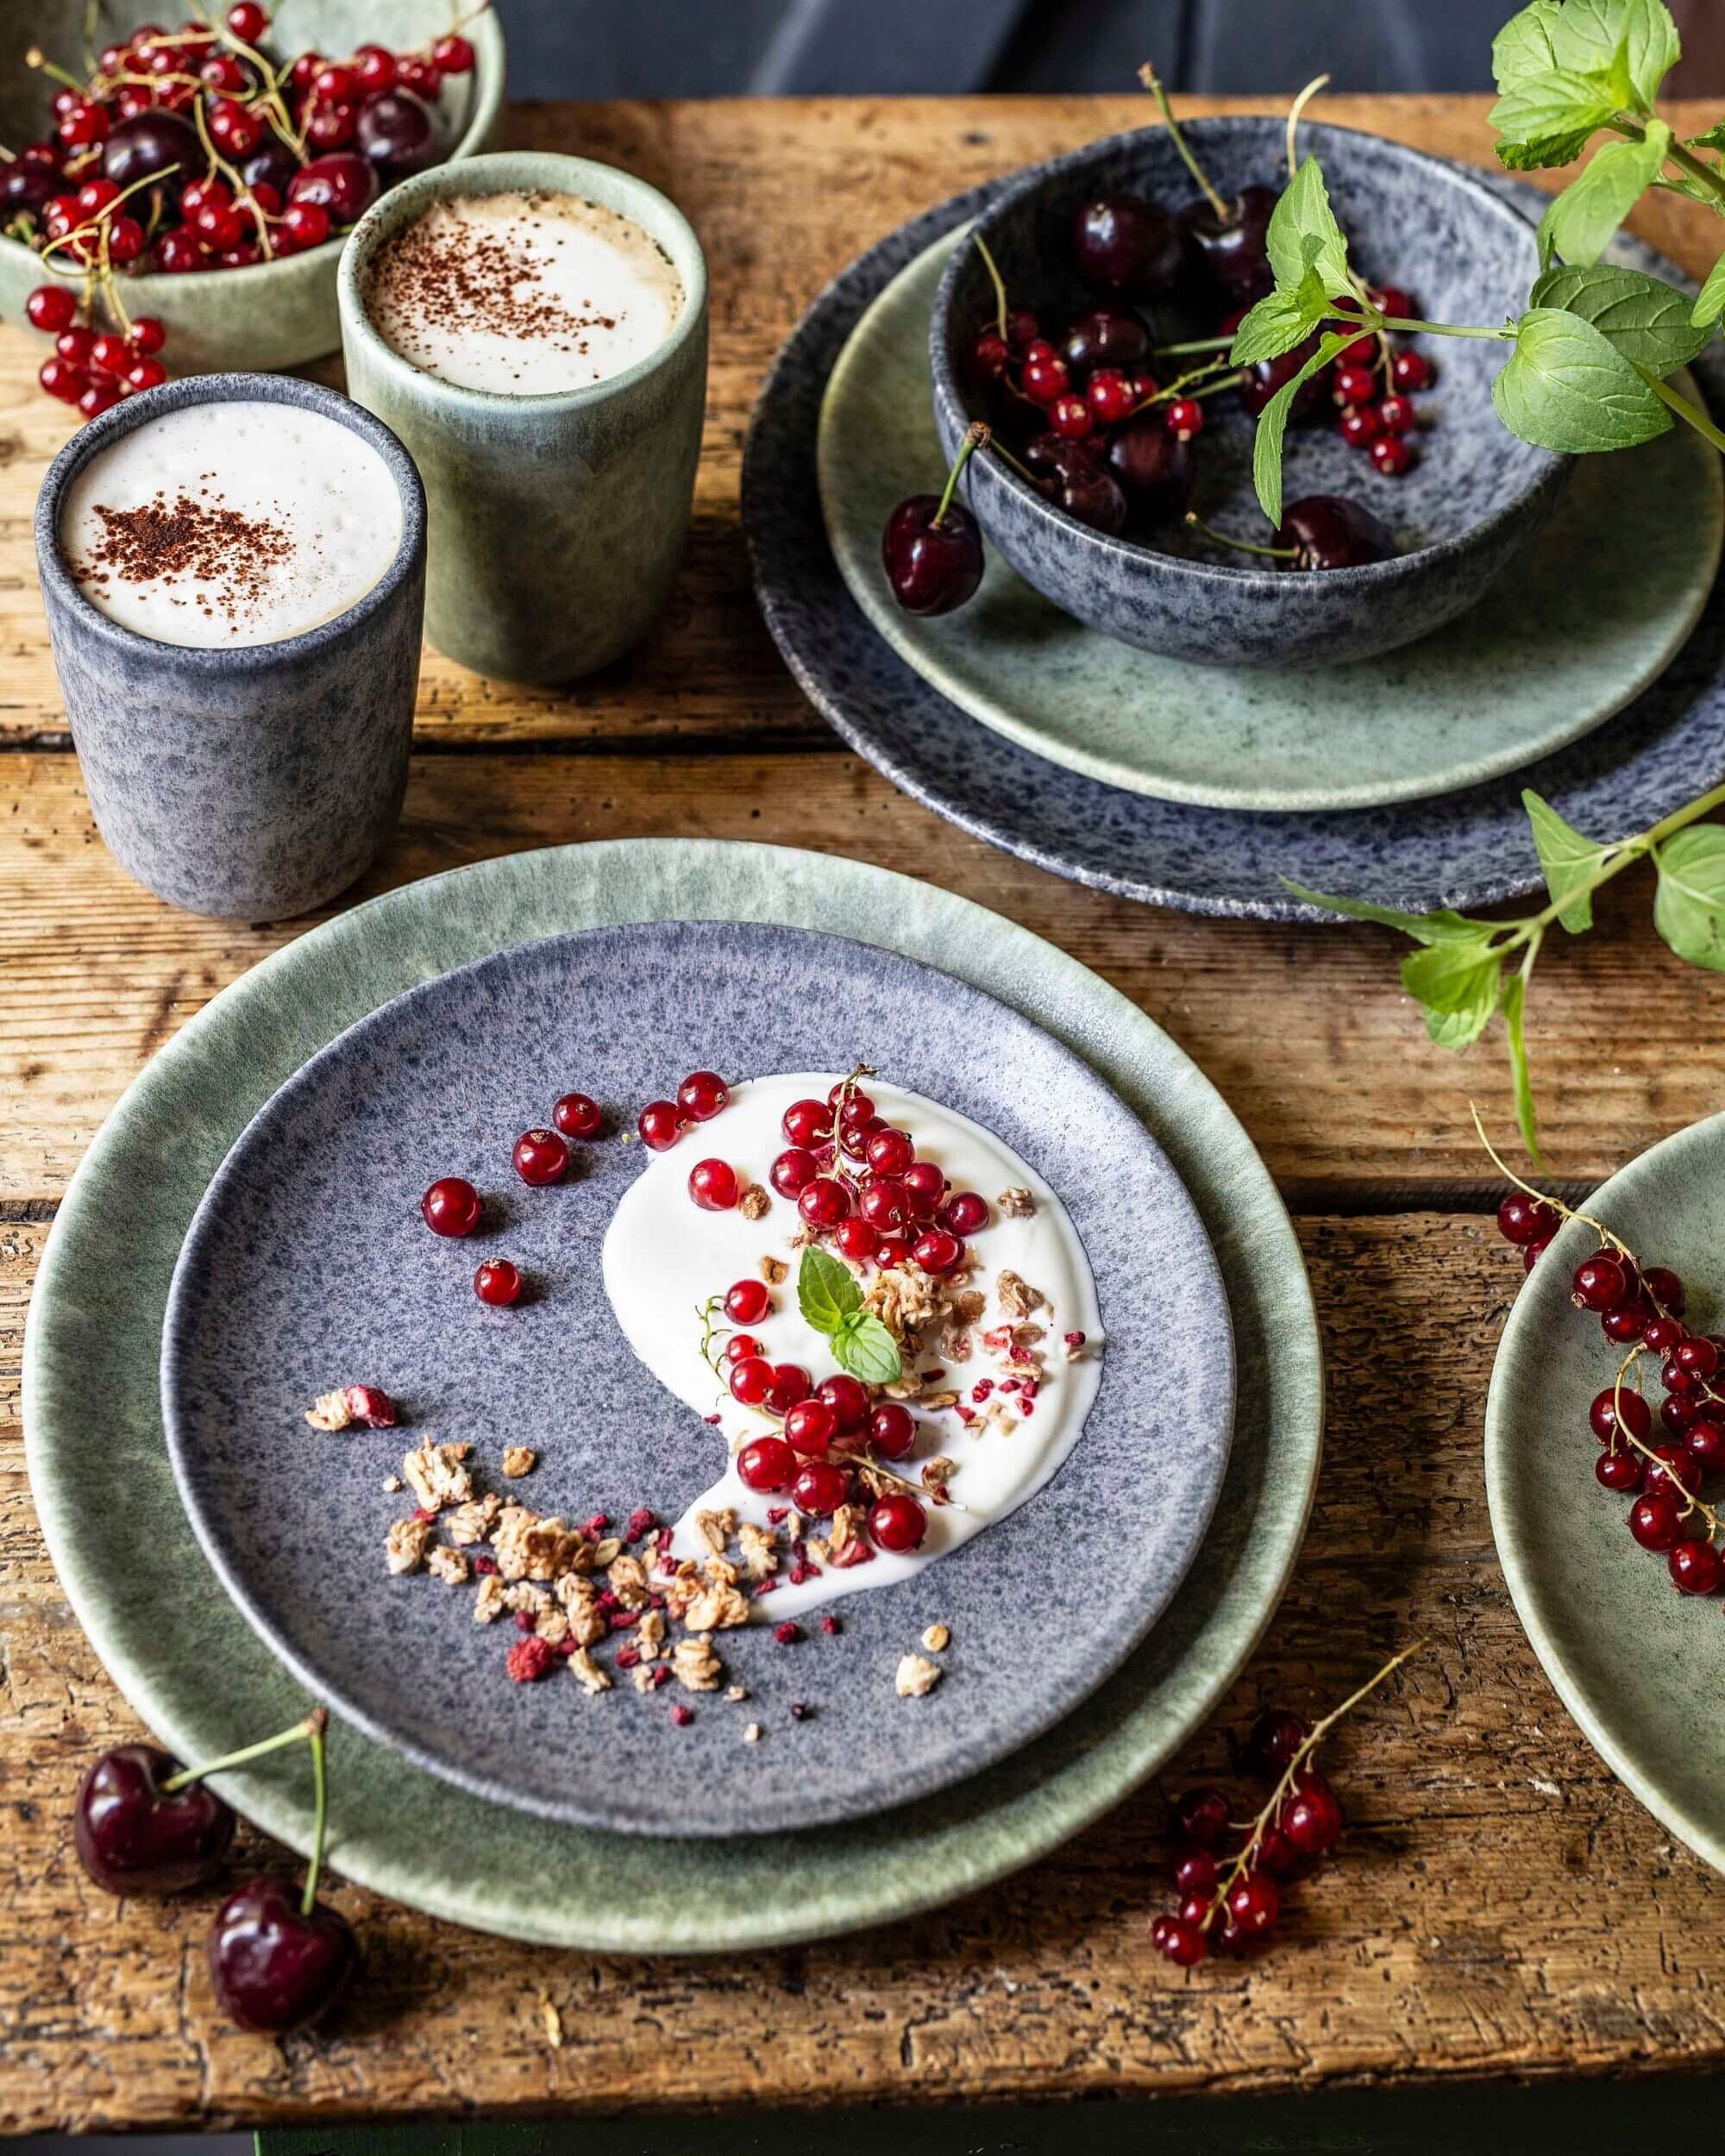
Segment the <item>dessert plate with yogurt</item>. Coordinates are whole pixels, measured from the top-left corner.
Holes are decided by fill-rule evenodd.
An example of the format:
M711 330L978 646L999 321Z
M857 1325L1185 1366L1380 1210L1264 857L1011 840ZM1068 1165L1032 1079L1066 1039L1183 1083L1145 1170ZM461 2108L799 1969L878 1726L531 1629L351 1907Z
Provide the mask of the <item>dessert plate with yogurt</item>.
M173 1466L196 1532L232 1596L304 1683L372 1733L472 1791L547 1816L630 1833L706 1836L779 1832L905 1803L1003 1758L1061 1719L1116 1669L1164 1610L1211 1520L1233 1432L1233 1333L1215 1257L1183 1186L1133 1113L1071 1052L980 991L875 947L807 931L706 921L606 929L505 951L411 991L336 1039L256 1116L210 1185L180 1256L164 1332L163 1406ZM433 1183L477 1193L479 1223L466 1235L459 1194L422 1205ZM381 1428L354 1386L386 1394L399 1420ZM482 1300L506 1263L522 1282L513 1301ZM843 1231L809 1188L844 1189Z

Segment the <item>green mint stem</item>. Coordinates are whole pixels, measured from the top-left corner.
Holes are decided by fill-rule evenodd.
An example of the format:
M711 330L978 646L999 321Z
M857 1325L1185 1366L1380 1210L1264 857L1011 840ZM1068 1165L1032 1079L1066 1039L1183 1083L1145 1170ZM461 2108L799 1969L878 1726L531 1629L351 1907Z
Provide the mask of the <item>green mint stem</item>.
M1722 784L1674 812L1645 831L1617 843L1584 887L1585 895L1592 893L1635 861L1645 857L1675 832L1697 821L1725 804L1725 784ZM1563 910L1554 902L1540 913L1512 925L1514 931L1497 949L1506 954L1540 938ZM1564 903L1565 907L1584 893L1582 889L1570 891Z
M937 527L942 523L950 506L958 479L971 454L991 439L991 431L985 423L978 422L972 424L960 445L931 525Z
M310 1719L309 1735L311 1746L315 1792L314 1849L301 1901L301 1915L309 1918L315 1911L317 1889L325 1850L328 1819L328 1800L324 1734L328 1714L320 1707Z
M1158 358L1226 351L1234 342L1232 335L1195 339L1155 348L1154 355Z
M1513 341L1516 332L1512 325L1490 327L1440 323L1415 319L1380 317L1362 325L1362 334L1378 328L1409 334L1427 334L1465 338ZM1338 317L1339 320L1352 320L1352 317Z
M1670 410L1718 450L1725 453L1725 433L1697 407L1647 370L1637 365L1637 369L1653 392Z
M305 1718L281 1733L191 1770L184 1770L161 1784L164 1794L172 1794L198 1783L211 1774L228 1771L295 1744L309 1741L312 1733L312 1718Z

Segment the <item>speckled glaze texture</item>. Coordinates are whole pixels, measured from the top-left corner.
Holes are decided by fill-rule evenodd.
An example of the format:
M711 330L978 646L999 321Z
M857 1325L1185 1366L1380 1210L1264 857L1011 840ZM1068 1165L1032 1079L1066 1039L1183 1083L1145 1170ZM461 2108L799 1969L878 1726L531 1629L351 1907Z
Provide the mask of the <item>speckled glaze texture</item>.
M62 1202L39 1275L25 1341L23 1409L31 1485L58 1574L97 1652L156 1734L185 1758L216 1757L303 1713L305 1696L223 1593L180 1506L160 1429L158 1365L166 1295L186 1226L210 1178L250 1117L310 1055L388 999L448 968L533 937L644 919L745 918L850 935L906 955L994 993L1085 1058L1151 1131L1198 1205L1225 1276L1239 1369L1237 1430L1220 1501L1202 1550L1163 1620L1117 1675L1052 1730L987 1774L865 1822L776 1838L652 1839L570 1828L473 1799L342 1724L333 1739L333 1861L347 1877L454 1921L548 1944L632 1952L737 1950L878 1924L978 1890L1050 1851L1151 1775L1218 1706L1270 1617L1298 1549L1319 1461L1322 1386L1314 1311L1295 1236L1266 1169L1208 1081L1136 1007L1074 960L994 913L923 883L830 856L713 842L632 841L508 856L386 894L301 937L216 998L147 1066L97 1137ZM264 1763L222 1783L253 1821L304 1852L312 1829L304 1776Z
M707 353L707 291L705 260L693 230L666 197L627 173L586 160L516 151L430 171L393 189L356 226L340 266L342 343L350 394L397 429L421 469L431 508L426 632L440 650L487 675L530 681L573 680L599 668L634 645L662 612L673 589L689 521L705 406ZM371 328L362 299L367 267L380 244L437 199L534 189L572 194L627 215L649 231L674 264L685 288L685 309L664 344L643 360L599 385L564 393L510 397L452 385L398 356Z
M1622 458L1579 458L1573 482L1510 576L1502 577L1458 630L1440 630L1377 659L1294 670L1207 667L1139 650L1060 612L990 549L982 589L964 608L937 618L911 617L894 604L881 564L881 532L893 504L921 487L941 458L926 397L926 329L932 292L962 235L951 235L919 257L870 306L831 373L820 411L819 481L827 539L853 599L897 654L961 710L1051 762L1116 787L1202 805L1277 811L1371 805L1440 794L1516 768L1584 735L1657 679L1690 634L1716 580L1725 520L1720 455L1689 428L1678 428Z
M1421 437L1421 463L1408 479L1386 479L1329 427L1289 430L1284 498L1346 490L1377 511L1396 531L1402 553L1390 561L1314 575L1233 566L1215 548L1201 560L1098 533L1065 516L998 458L974 458L962 484L985 534L1026 580L1068 613L1134 646L1202 664L1285 667L1373 657L1450 622L1478 600L1540 526L1566 482L1572 462L1509 436L1495 420L1490 389L1509 348L1483 341L1442 339L1439 390L1421 404L1440 423ZM1356 269L1368 277L1395 275L1435 321L1493 323L1518 310L1540 269L1533 226L1476 179L1414 149L1354 130L1315 125L1302 128L1302 153L1318 157ZM1165 127L1109 138L1033 169L1007 186L977 222L1013 299L1054 318L1094 300L1075 278L1064 282L1074 211L1086 197L1109 191L1140 192L1174 209L1194 192ZM955 366L958 347L992 316L994 296L979 250L960 248L941 282L929 329L936 426L949 460L970 419ZM1261 540L1265 530L1251 484L1252 422L1226 398L1197 445L1195 506L1220 528ZM1195 153L1224 196L1276 180L1285 148L1281 119L1239 117L1196 121L1187 130ZM1207 334L1203 318L1176 334Z
M898 787L958 826L1057 874L1141 902L1218 916L1334 922L1339 918L1294 899L1282 879L1414 910L1482 905L1538 888L1542 880L1519 796L1532 785L1580 828L1609 837L1646 827L1725 773L1725 599L1717 582L1695 634L1663 676L1608 725L1516 774L1427 802L1383 809L1276 816L1161 802L1073 774L981 727L923 681L881 639L853 603L825 540L816 464L819 413L830 373L862 311L894 276L941 235L975 216L990 197L986 186L950 199L888 236L842 273L817 298L780 354L758 399L745 451L741 503L758 603L793 675L838 734ZM1619 241L1609 257L1681 283L1675 266L1636 241ZM1716 346L1692 370L1716 409L1725 408L1725 367ZM1533 208L1544 197L1507 177L1490 184L1519 204Z
M342 339L336 304L336 271L343 241L339 237L304 254L216 274L149 274L146 285L122 278L129 309L163 320L170 339L163 356L173 373L292 367L338 349ZM0 9L0 140L14 146L41 135L47 92L23 58L32 46L81 77L86 70L87 0L33 0ZM288 58L305 50L348 54L363 41L375 40L397 51L412 49L448 31L452 19L448 0L293 0L282 29ZM462 28L476 48L474 74L448 81L439 102L455 159L465 159L488 147L499 129L506 80L505 41L499 12L488 8L469 13ZM0 236L0 321L22 322L28 292L45 280L41 257L16 240ZM99 44L163 18L154 0L101 0Z
M1119 1666L1167 1605L1201 1541L1226 1464L1234 1371L1226 1300L1206 1232L1168 1162L1129 1110L1082 1061L991 997L871 946L802 931L708 923L636 926L533 944L457 971L389 1005L317 1056L268 1104L223 1164L191 1228L169 1302L162 1365L165 1426L186 1507L230 1594L310 1689L373 1735L476 1795L612 1831L719 1836L854 1819L982 1771L1058 1720ZM838 1639L815 1627L794 1651L758 1623L716 1641L749 1706L694 1698L692 1724L673 1725L668 1696L587 1699L571 1679L518 1687L503 1671L513 1628L471 1623L471 1597L423 1576L385 1577L382 1538L413 1501L380 1493L380 1478L423 1432L474 1443L478 1485L574 1521L648 1506L671 1520L720 1473L724 1441L640 1364L610 1312L598 1251L619 1200L646 1164L642 1147L612 1140L581 1149L578 1177L530 1192L512 1174L510 1147L575 1081L622 1121L688 1068L737 1073L849 1069L860 1057L992 1130L1064 1199L1095 1277L1108 1347L1086 1429L1053 1481L1019 1510L906 1582L844 1600ZM407 1404L409 1432L319 1437L301 1419L319 1390L363 1377ZM453 1245L424 1229L417 1198L442 1173L473 1180L491 1208L480 1233ZM937 1620L954 1634L938 1701L919 1708L894 1696L895 1664ZM487 1312L472 1292L474 1264L505 1252L528 1275L533 1300L507 1313ZM534 1445L541 1463L526 1482L505 1483L496 1463L505 1441ZM760 1249L781 1248L797 1215L781 1198L758 1232ZM768 1735L737 1774L742 1723L754 1718ZM725 1154L722 1115L687 1150ZM693 1309L674 1309L667 1326L695 1328Z
M425 502L413 464L390 430L336 392L292 378L237 373L179 380L126 400L75 434L49 468L38 497L34 525L38 569L54 661L92 811L104 838L126 870L159 897L191 912L254 921L291 918L326 903L367 869L395 826L405 790L421 649L425 567ZM224 400L301 405L348 428L383 456L400 491L403 525L400 549L385 576L346 613L291 639L227 650L177 646L135 633L106 617L83 596L61 559L57 536L64 492L93 455L116 438L166 411Z
M1587 1416L1593 1396L1611 1385L1620 1355L1569 1300L1572 1269L1598 1246L1593 1231L1578 1221L1566 1225L1519 1292L1498 1348L1486 1409L1485 1468L1493 1532L1515 1608L1552 1686L1607 1764L1665 1825L1716 1869L1725 1871L1725 1731L1697 1704L1716 1697L1725 1662L1725 1639L1714 1603L1675 1594L1664 1560L1637 1546L1624 1527L1629 1501L1596 1489L1587 1470L1596 1446ZM1672 1265L1689 1286L1688 1322L1716 1330L1725 1317L1719 1253L1725 1248L1725 1117L1716 1116L1680 1131L1632 1162L1591 1196L1587 1208L1647 1260ZM1657 1391L1657 1358L1648 1358L1642 1382Z

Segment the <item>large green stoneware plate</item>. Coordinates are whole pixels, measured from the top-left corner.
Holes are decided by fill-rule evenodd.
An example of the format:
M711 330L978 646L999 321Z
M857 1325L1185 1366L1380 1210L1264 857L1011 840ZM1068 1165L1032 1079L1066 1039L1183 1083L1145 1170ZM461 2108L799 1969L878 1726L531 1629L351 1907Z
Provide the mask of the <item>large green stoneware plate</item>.
M1571 1304L1572 1269L1597 1245L1590 1228L1571 1222L1553 1242L1521 1292L1502 1337L1489 1393L1485 1436L1487 1490L1495 1538L1517 1613L1548 1677L1590 1742L1623 1783L1668 1828L1716 1868L1725 1871L1725 1733L1714 1706L1725 1679L1725 1625L1714 1601L1684 1598L1673 1590L1664 1560L1639 1548L1626 1529L1630 1498L1609 1495L1596 1483L1589 1404L1612 1381L1619 1352L1603 1340L1596 1319ZM1687 1319L1706 1331L1725 1327L1725 1116L1716 1116L1676 1134L1630 1163L1596 1193L1586 1206L1647 1263L1671 1265L1688 1284ZM1643 1358L1643 1382L1654 1403L1661 1397L1655 1358Z
M399 1901L483 1930L591 1950L690 1952L784 1943L879 1922L957 1897L1038 1858L1110 1808L1160 1764L1214 1707L1270 1619L1299 1547L1319 1464L1321 1369L1310 1293L1294 1235L1269 1175L1228 1108L1186 1056L1130 1003L1070 957L989 912L905 878L843 860L760 846L662 839L582 845L486 862L381 897L309 933L223 993L154 1058L112 1113L74 1177L49 1240L27 1332L23 1399L31 1482L60 1579L97 1652L135 1708L180 1757L210 1758L291 1720L304 1701L217 1585L179 1505L159 1423L157 1368L164 1304L182 1238L208 1181L254 1112L310 1055L393 995L466 962L558 932L663 918L762 920L824 930L923 959L1013 1004L1088 1060L1146 1122L1197 1202L1225 1276L1239 1363L1235 1442L1214 1525L1169 1612L1120 1673L1053 1730L999 1767L912 1807L841 1828L727 1842L649 1839L568 1828L474 1799L343 1726L332 1742L333 1862L346 1875ZM248 1817L303 1852L310 1839L304 1775L265 1764L223 1782Z
M854 599L897 655L962 711L1036 755L1093 780L1170 801L1245 811L1289 812L1361 808L1446 794L1531 764L1609 720L1661 674L1694 630L1715 580L1725 532L1725 487L1717 454L1682 427L1620 459L1584 458L1550 521L1509 577L1471 611L1433 635L1373 661L1294 671L1200 666L1132 649L1076 621L1022 581L991 548L982 589L962 611L927 620L906 616L893 604L881 568L881 530L895 501L938 486L944 463L930 407L926 335L935 287L968 226L939 240L900 272L864 312L832 371L822 406L818 459L822 506L834 557ZM1370 505L1393 517L1380 479ZM1201 455L1195 504L1205 509Z

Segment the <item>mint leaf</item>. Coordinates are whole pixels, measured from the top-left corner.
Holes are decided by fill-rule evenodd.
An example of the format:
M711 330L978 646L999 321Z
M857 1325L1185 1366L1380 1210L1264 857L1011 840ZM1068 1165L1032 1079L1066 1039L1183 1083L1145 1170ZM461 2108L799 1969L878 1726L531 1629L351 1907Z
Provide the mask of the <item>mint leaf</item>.
M861 1309L863 1299L862 1287L846 1265L812 1244L804 1249L798 1277L798 1302L804 1320L819 1333L832 1336Z
M1554 37L1556 20L1560 12L1559 0L1534 0L1499 30L1492 44L1493 74L1500 94L1526 78L1549 72L1559 66Z
M1506 427L1522 439L1553 451L1578 454L1632 447L1668 431L1672 417L1634 367L1594 325L1564 310L1536 307L1523 315L1517 325L1515 351L1492 385L1493 404Z
M1677 26L1663 0L1565 0L1551 25L1551 42L1559 68L1618 74L1622 102L1646 111L1653 103L1664 77L1682 55Z
M1402 986L1423 1007L1428 1035L1440 1045L1458 1050L1478 1037L1498 1006L1502 960L1483 935L1473 939L1440 942L1410 955L1402 964Z
M1614 847L1590 840L1573 828L1535 792L1524 788L1521 798L1552 901L1558 906L1559 924L1570 933L1583 932L1592 926L1590 886L1596 872Z
M1527 983L1524 974L1519 972L1504 981L1499 1004L1505 1021L1517 1123L1527 1154L1536 1165L1540 1163L1535 1111L1525 1042L1524 1019Z
M1671 128L1657 119L1647 122L1645 141L1611 143L1598 149L1579 176L1552 201L1537 228L1541 266L1548 267L1553 251L1569 263L1590 266L1595 264L1636 203L1658 177L1671 143Z
M1692 148L1725 149L1725 120L1703 134L1685 139L1686 146Z
M1282 457L1283 438L1294 397L1304 382L1328 364L1359 335L1358 329L1339 332L1327 332L1308 360L1270 399L1259 417L1253 445L1253 479L1258 498L1267 518L1273 527L1281 528L1283 498Z
M832 1351L839 1365L865 1384L883 1385L894 1382L903 1374L900 1353L892 1334L876 1316L859 1310L845 1318L832 1336Z
M1694 304L1690 320L1696 325L1709 328L1725 311L1725 255L1722 255L1709 274Z
M1316 272L1327 297L1351 296L1346 240L1332 210L1319 160L1308 155L1301 164L1276 204L1266 229L1265 245L1278 289L1293 291L1300 290L1309 270Z
M1494 924L1473 921L1446 909L1421 914L1403 912L1367 901L1353 900L1326 894L1283 878L1283 885L1301 899L1352 918L1397 929L1424 944L1471 939L1491 934Z
M1489 118L1499 135L1498 154L1502 160L1518 169L1568 164L1577 156L1594 133L1616 113L1622 102L1602 77L1559 69L1518 81L1495 104ZM1512 149L1517 153L1514 160L1505 153Z
M1654 857L1658 871L1653 924L1678 956L1709 969L1725 971L1725 825L1701 824L1680 831L1657 849Z
M1660 378L1692 360L1708 342L1707 329L1693 327L1689 296L1667 283L1634 270L1601 264L1590 269L1565 265L1550 269L1535 283L1529 298L1534 308L1557 308L1590 322L1624 358ZM1720 300L1725 306L1725 276L1721 276Z
M1328 298L1314 273L1308 272L1297 290L1276 290L1257 303L1241 322L1227 356L1233 366L1248 366L1276 357L1296 346L1318 325L1328 310Z

